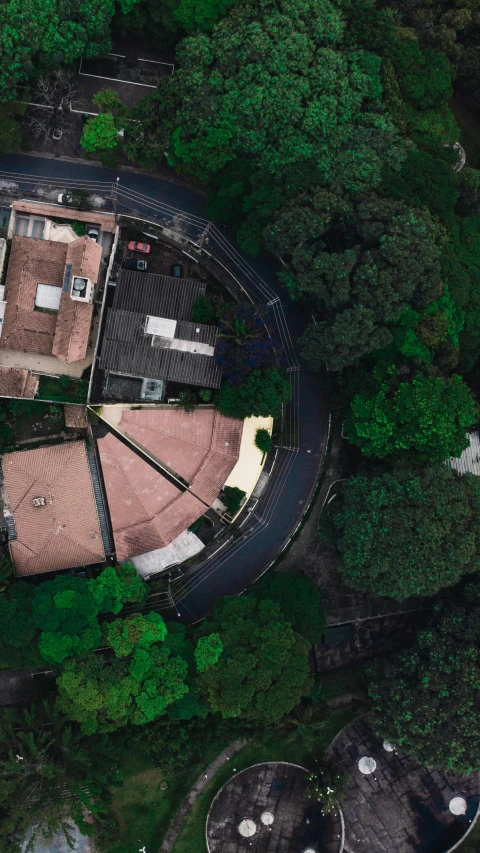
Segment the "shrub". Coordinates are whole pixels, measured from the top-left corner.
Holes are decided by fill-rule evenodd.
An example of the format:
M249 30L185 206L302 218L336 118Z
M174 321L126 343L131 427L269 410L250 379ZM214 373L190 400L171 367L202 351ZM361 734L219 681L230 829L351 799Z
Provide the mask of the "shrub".
M214 308L210 300L205 296L199 296L192 305L192 321L195 322L208 325L213 323L215 319L215 313Z
M226 507L227 511L230 515L235 515L241 505L243 499L246 495L246 493L240 489L236 487L224 486L223 495L222 500Z
M256 430L255 440L255 444L258 449L263 453L267 453L271 450L272 444L272 438L268 430L264 428L260 428Z

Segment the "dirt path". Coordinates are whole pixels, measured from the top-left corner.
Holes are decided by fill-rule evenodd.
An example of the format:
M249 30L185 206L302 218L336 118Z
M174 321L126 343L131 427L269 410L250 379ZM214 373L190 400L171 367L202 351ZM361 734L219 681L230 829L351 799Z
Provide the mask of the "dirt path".
M189 813L198 797L218 771L226 762L235 756L246 744L247 740L237 740L224 749L199 777L184 800L175 817L160 848L159 853L170 853L180 831L187 814Z

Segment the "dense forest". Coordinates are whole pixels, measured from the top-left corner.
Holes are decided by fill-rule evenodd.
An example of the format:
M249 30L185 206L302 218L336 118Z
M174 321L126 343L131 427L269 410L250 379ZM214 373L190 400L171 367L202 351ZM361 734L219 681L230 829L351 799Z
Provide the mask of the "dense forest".
M113 0L33 0L0 2L0 154L28 147L21 116L25 91L35 91L38 79L72 67L77 58L104 56L116 34L131 34L175 55L176 71L135 107L128 108L109 90L95 97L100 114L85 123L82 148L108 165L121 155L146 172L166 161L184 179L206 191L208 217L227 226L233 239L251 255L273 254L287 298L301 301L311 321L301 340L302 355L324 384L334 413L354 451L355 470L322 517L320 535L337 549L344 581L354 589L402 601L412 595L431 597L427 624L405 648L365 671L378 729L426 763L465 773L480 767L480 739L473 723L480 711L480 603L475 575L480 569L480 483L470 474L460 477L444 463L468 446L467 431L478 422L480 335L480 160L460 123L459 102L477 123L480 110L480 3L415 0L377 4L361 0ZM325 697L308 670L308 650L325 628L318 590L303 576L270 575L246 597L222 600L203 624L186 632L155 614L121 613L122 607L143 604L148 593L129 567L108 569L93 582L62 577L36 586L10 580L8 566L0 565L5 580L0 601L0 665L4 668L50 664L55 670L57 697L30 712L0 713L0 837L4 853L16 853L32 818L50 829L63 823L65 810L50 793L59 786L68 791L70 816L82 825L83 805L100 817L119 771L111 750L120 755L128 739L166 764L186 763L215 730L249 737L279 724L299 706L310 720L306 732L326 713ZM252 414L260 396L273 415L289 395L282 374L268 362L268 341L239 376L239 356L225 345L222 356L226 379L218 404L227 415ZM29 774L20 774L10 744L29 751ZM114 850L115 827L102 837L101 820L95 827L101 849ZM118 136L119 122L129 125L123 141ZM49 780L35 796L39 776ZM31 796L30 815L20 807ZM101 641L105 655L93 654Z

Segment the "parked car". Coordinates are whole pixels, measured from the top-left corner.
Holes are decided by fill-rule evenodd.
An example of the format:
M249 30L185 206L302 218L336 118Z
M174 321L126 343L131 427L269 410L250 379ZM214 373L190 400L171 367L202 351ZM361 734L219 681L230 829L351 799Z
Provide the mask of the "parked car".
M73 198L70 192L66 191L61 191L63 192L58 193L58 203L67 205L73 203Z
M147 271L147 261L140 259L128 259L122 262L122 267L126 269L130 269L140 271Z
M134 241L130 241L127 247L129 251L135 251L143 253L149 253L151 250L151 246L147 243L141 243Z
M99 229L95 226L87 226L87 235L92 239L98 242L99 236Z
M176 264L172 266L171 274L174 277L180 278L183 277L183 272L182 267L180 264Z

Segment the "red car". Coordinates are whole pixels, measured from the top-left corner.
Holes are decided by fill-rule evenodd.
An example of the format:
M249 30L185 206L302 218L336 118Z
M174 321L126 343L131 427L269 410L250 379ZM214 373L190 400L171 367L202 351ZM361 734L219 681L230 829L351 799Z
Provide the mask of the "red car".
M151 250L151 246L146 243L141 243L133 241L130 241L127 246L128 250L140 252L145 253L149 253Z

